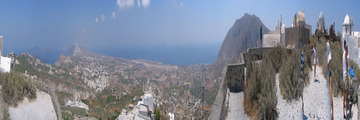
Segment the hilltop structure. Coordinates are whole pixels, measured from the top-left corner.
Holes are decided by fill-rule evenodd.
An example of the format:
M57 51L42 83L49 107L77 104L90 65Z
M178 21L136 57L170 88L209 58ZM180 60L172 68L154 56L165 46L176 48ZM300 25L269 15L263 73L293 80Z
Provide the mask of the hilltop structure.
M284 46L285 44L285 24L282 24L282 17L279 24L275 27L275 31L271 31L267 33L269 34L264 34L263 37L262 47L274 47L279 44L280 45Z
M11 58L7 57L4 57L3 54L3 36L0 36L0 72L5 73L10 72L11 70L11 60L12 62Z
M360 64L360 50L359 45L360 33L359 31L355 31L353 30L354 22L353 24L354 18L352 17L350 17L347 13L344 19L343 28L342 38L341 41L342 47L344 50L343 45L345 40L346 41L348 46L349 52L349 58L353 60L358 64Z
M285 31L285 47L288 48L296 48L298 49L302 47L302 45L307 44L310 42L311 29L311 25L307 24L305 21L305 15L304 11L302 12L299 11L295 14L292 27L286 28Z
M317 23L317 27L316 31L321 32L323 34L325 34L327 30L325 27L325 19L322 12L320 12L319 18Z

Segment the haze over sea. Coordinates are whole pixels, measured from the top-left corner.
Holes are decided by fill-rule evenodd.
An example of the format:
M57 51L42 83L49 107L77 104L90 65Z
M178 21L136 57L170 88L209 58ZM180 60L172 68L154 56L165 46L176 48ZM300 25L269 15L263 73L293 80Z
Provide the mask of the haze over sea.
M126 46L118 47L111 47L106 49L102 48L84 48L89 51L108 56L125 58L126 59L142 59L156 61L161 62L166 64L179 65L185 65L207 63L214 63L216 59L218 52L220 48L220 45L203 45L205 46L197 45L188 45L166 46L147 46L141 45L143 46L132 46L124 47ZM29 49L20 49L13 51L16 54L18 54L26 52L38 58L43 62L50 64L54 64L61 54L70 55L71 50L69 49L71 46L68 48L62 48L64 49L56 48L36 47ZM4 50L6 54L12 51L6 49Z

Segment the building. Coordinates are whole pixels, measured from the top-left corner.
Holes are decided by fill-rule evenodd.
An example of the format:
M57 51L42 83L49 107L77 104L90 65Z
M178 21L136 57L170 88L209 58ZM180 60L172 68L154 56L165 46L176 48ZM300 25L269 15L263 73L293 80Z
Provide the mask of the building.
M353 33L354 39L355 47L358 48L360 47L359 43L360 37L360 32L358 31L354 31Z
M343 46L344 40L346 41L348 46L349 58L356 62L359 66L360 62L360 52L359 45L360 33L359 31L355 31L353 30L354 22L353 24L354 18L352 17L350 17L347 13L344 19L343 28L343 30L341 42L343 50L344 48Z
M326 28L325 24L325 20L322 12L320 12L319 18L317 24L317 31L318 31L324 34L326 33L326 29L325 26Z
M152 115L153 107L153 96L150 94L146 94L140 98L142 98L142 101L138 101L137 105L135 107L131 105L129 105L129 107L132 106L134 109L130 112L124 111L124 109L118 117L117 120L151 120L153 119Z
M0 70L2 73L6 73L11 71L11 60L12 62L11 58L7 57L0 56Z
M311 29L311 25L307 24L305 21L305 16L304 12L300 12L298 11L295 15L292 27L286 28L285 31L285 47L288 48L292 49L293 48L300 48L305 44L309 44L310 42Z
M353 25L353 17L350 17L347 13L344 19L343 28L343 36L347 34L352 35Z
M271 31L266 34L263 35L263 40L262 47L277 47L275 46L280 45L284 46L285 45L283 41L285 41L285 26L281 21L279 25L275 27L275 31Z
M5 73L10 72L11 70L11 63L12 59L8 57L4 57L3 54L3 36L0 36L0 72Z
M154 109L153 104L154 100L153 102L153 96L150 94L145 94L143 101L143 104L147 106L148 106L149 111L152 112L153 112L153 107Z

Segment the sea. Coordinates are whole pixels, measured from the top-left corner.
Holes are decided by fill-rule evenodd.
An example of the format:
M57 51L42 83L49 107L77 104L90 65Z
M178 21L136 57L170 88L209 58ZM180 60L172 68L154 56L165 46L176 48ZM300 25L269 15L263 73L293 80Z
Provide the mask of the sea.
M126 59L142 59L156 61L161 62L165 64L177 65L181 66L195 64L210 64L215 62L219 51L221 46L215 45L200 46L190 45L183 45L181 46L152 46L130 47L119 47L99 48L93 47L95 48L84 48L88 51L108 56L125 58ZM20 50L15 50L13 53L18 54L26 52L40 59L40 61L49 64L54 64L61 54L66 55L70 55L71 51L68 49L55 48L39 47L34 47L27 50L26 49ZM3 52L8 53L11 51L6 50Z

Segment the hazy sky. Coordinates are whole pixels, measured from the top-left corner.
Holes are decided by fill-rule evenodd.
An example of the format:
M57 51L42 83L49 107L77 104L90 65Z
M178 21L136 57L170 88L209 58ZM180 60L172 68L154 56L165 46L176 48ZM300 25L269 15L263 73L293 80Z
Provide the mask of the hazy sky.
M254 14L259 17L270 30L274 30L281 15L283 16L283 22L287 27L291 25L295 13L304 9L306 16L306 21L312 25L314 33L319 13L322 11L324 15L327 29L331 23L336 23L336 30L340 30L346 13L351 14L355 19L355 30L359 30L360 20L360 10L358 1L346 1L348 0L335 1L325 0L327 1L307 0L296 1L288 0L278 0L274 1L264 0L166 0L30 0L0 0L0 35L4 36L5 52L14 51L24 52L29 49L35 47L54 49L61 49L68 48L75 42L92 51L114 56L136 59L153 59L165 62L166 56L160 56L159 58L145 57L154 54L160 54L168 49L175 54L182 49L189 52L200 51L205 52L203 57L207 59L211 59L210 62L215 60L223 40L232 24L246 13ZM135 55L126 55L127 51L137 51ZM182 58L186 57L187 53L182 53ZM150 51L149 55L144 55L146 51ZM196 63L197 59L193 61L188 63ZM157 50L151 52L155 47ZM203 54L199 52L195 54Z

